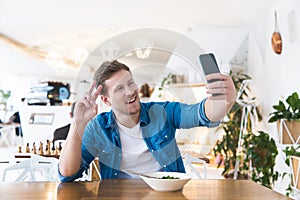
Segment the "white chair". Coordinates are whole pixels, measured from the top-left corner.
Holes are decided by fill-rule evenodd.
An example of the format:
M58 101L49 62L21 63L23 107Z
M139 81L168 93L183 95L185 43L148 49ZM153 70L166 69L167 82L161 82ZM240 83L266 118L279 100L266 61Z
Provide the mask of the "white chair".
M2 179L3 183L6 179L7 172L11 171L15 171L23 170L23 172L19 175L15 181L16 182L20 182L24 181L29 175L30 181L37 181L36 176L36 172L39 172L42 176L43 177L38 180L41 181L58 181L57 166L58 168L58 159L57 159L53 157L45 157L34 154L23 154L25 159L19 162L17 161L13 161L16 163L4 169Z
M10 147L10 143L8 138L10 131L10 127L6 127L8 126L4 127L0 127L0 134L1 132L0 139L0 147L4 142L6 145L6 146Z
M15 139L16 137L15 132L15 128L20 127L20 125L16 123L13 123L9 124L1 124L0 127L0 134L1 132L0 139L0 146L4 143L5 143L7 147L11 147L11 146L15 145Z
M183 155L183 159L186 169L192 171L187 173L191 173L196 175L198 179L206 179L207 177L206 173L207 167L207 162L204 160L196 157L187 154ZM199 164L203 165L203 177L200 173L200 171L195 168L193 164Z

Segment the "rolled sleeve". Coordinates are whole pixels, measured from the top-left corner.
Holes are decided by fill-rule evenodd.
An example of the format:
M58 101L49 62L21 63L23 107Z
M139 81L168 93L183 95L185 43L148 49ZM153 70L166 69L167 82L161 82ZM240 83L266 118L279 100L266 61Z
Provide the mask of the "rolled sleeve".
M71 176L64 176L60 173L59 169L59 165L58 168L58 175L61 182L71 182L77 179L78 178L82 177L83 172L84 170L85 172L84 167L85 166L81 165L80 170L78 172Z
M220 122L221 121L214 122L210 121L207 117L205 113L205 105L204 107L205 101L208 99L206 98L202 100L199 105L199 109L197 110L199 110L198 114L199 120L201 125L206 126L210 128L213 127L215 127L219 126Z

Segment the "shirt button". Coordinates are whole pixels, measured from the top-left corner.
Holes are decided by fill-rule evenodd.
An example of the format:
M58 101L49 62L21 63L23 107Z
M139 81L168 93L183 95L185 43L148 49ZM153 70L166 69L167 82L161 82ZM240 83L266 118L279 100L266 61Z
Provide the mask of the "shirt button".
M105 151L106 150L101 151L104 153Z
M165 168L166 168L166 165L162 166Z
M113 175L117 176L119 174L116 173Z
M166 136L165 134L165 138L168 138L167 134Z
M151 151L152 152L154 152L153 148Z

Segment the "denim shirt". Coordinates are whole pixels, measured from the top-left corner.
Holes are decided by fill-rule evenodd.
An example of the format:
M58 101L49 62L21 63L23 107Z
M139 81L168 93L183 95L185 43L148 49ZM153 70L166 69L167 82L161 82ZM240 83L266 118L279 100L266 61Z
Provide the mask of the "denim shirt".
M185 172L182 158L175 139L175 134L176 130L181 128L185 129L200 126L214 127L219 125L219 122L211 123L205 114L204 105L205 99L200 102L201 103L191 105L175 102L155 102L141 103L140 120L140 124L143 138L149 150L160 165L163 171ZM112 111L99 114L94 119L90 121L85 129L82 144L82 160L80 170L75 174L66 178L59 173L62 182L72 181L82 176L82 173L88 168L90 163L97 157L99 158L100 173L102 179L111 178L123 178L124 173L120 172L120 167L122 156L121 142L115 117Z

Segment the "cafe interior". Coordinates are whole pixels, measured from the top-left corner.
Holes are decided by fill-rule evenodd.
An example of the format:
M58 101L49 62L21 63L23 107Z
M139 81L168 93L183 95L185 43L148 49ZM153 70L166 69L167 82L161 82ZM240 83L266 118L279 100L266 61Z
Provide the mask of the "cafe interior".
M75 198L136 199L242 199L296 199L300 199L300 125L289 125L290 120L296 123L300 118L299 80L300 46L300 2L296 0L233 0L229 1L213 0L160 1L114 0L74 1L0 0L0 190L5 199L66 199ZM188 129L180 129L176 131L176 142L181 153L189 180L174 191L161 192L169 183L165 182L156 189L141 175L141 179L101 180L99 163L97 158L91 163L88 171L84 172L83 176L72 183L61 183L58 174L58 166L60 153L64 146L66 138L53 133L72 122L71 111L73 104L83 98L90 87L94 73L104 61L118 60L129 67L138 86L141 102L166 101L194 104L207 97L205 77L199 55L213 53L220 72L231 76L236 87L237 95L236 103L218 126L213 128L199 127ZM98 97L98 113L110 111L111 107L106 106ZM293 112L290 116L287 111Z

